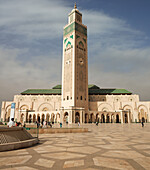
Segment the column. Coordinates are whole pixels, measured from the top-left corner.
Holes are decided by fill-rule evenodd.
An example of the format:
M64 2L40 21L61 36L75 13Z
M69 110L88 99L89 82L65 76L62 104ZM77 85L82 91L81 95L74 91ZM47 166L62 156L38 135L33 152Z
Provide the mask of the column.
M72 124L72 111L73 110L69 111L69 116L68 123L71 124Z
M85 121L85 113L86 112L82 111L82 123L86 122Z
M82 124L82 113L83 115L82 111L78 112L80 113L80 124Z
M106 114L104 115L105 119L105 124L107 121L107 115Z
M130 123L130 115L128 110L128 123Z
M63 123L63 117L64 111L62 109L60 112L60 123ZM50 117L51 119L51 114Z
M123 122L123 111L120 111L121 121L122 124Z

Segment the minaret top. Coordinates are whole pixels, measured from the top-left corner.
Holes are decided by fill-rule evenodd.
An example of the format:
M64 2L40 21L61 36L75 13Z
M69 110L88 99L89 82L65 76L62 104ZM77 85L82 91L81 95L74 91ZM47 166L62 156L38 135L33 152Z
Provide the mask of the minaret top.
M77 9L77 6L75 1L74 8L75 9Z

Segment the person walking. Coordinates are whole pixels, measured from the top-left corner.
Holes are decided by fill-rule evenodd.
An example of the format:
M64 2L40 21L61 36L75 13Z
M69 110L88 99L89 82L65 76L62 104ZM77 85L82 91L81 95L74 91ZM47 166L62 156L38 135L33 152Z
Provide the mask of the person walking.
M141 125L142 123L142 127L144 127L144 121L142 119Z
M6 125L9 127L15 127L15 125L14 118L11 118L11 121Z

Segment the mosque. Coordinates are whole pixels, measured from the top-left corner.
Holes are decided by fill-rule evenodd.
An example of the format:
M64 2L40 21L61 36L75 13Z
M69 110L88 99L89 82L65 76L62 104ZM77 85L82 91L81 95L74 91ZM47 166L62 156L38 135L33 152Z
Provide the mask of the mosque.
M145 121L146 122L150 122L150 102L145 102L139 101L139 96L128 91L124 89L103 89L95 85L88 85L88 59L87 36L87 26L82 23L82 15L79 11L75 5L68 17L68 24L64 27L63 38L63 51L62 74L62 85L57 85L51 89L29 89L23 92L19 95L15 95L13 101L3 101L1 111L1 121L9 121L11 109L11 104L15 102L15 121L26 122L33 122L47 120L45 121L56 123L68 123L70 124L79 122L82 123L92 123L96 122L105 123L128 123Z

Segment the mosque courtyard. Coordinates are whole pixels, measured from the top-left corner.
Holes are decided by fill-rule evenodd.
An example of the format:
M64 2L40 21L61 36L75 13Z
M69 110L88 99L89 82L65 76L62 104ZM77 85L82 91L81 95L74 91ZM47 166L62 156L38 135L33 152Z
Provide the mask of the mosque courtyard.
M62 169L73 170L77 169L86 170L96 170L101 169L105 170L110 169L121 169L130 170L137 169L139 170L150 169L150 124L147 123L142 129L141 124L100 124L97 126L94 124L81 125L80 127L87 127L90 131L87 133L70 133L48 134L43 134L39 135L40 143L33 147L12 151L0 152L0 169L23 170L34 170L38 169L42 170L51 169L58 170ZM77 125L71 125L77 127Z

